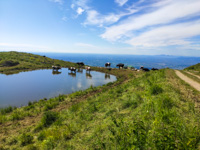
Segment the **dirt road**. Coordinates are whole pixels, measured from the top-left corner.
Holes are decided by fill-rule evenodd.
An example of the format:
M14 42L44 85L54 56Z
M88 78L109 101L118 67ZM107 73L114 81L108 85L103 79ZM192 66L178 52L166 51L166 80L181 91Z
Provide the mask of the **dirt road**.
M190 72L187 71L185 72L196 77L200 79L200 76L194 74Z
M197 90L200 91L200 84L197 82L196 82L190 78L181 73L180 71L176 70L175 71L175 72L177 75L179 77L187 83Z

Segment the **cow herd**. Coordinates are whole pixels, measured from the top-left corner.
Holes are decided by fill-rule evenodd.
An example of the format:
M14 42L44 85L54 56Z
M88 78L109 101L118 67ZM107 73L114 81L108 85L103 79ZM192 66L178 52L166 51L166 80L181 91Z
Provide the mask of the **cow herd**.
M76 73L76 71L78 72L82 72L82 69L84 65L85 67L86 72L89 72L90 74L91 68L92 67L86 66L85 65L83 62L77 62L76 64L78 65L78 69L74 67L70 67L67 69L71 71L71 73ZM140 68L141 69L137 69L133 67L131 67L131 70L138 71L142 70L143 71L150 71L150 69L146 68L145 69L142 65ZM122 63L120 63L115 66L119 68L119 69L123 69L123 68L127 69L129 67L124 67L126 66ZM111 69L111 64L112 63L109 62L105 63L105 67L109 69L110 71ZM53 70L54 72L54 70L58 70L62 68L59 66L52 66ZM155 71L159 69L156 68L152 68L151 70Z

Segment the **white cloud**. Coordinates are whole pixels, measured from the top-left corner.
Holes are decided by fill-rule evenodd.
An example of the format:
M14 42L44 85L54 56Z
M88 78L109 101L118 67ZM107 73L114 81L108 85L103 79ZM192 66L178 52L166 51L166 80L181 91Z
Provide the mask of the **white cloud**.
M63 21L67 21L67 17L65 16L63 16L62 19Z
M111 41L115 41L124 37L128 37L126 36L133 32L133 31L156 25L167 24L165 23L170 23L179 19L183 19L187 17L195 16L199 16L200 15L200 11L199 7L200 5L200 1L198 0L189 0L191 1L185 0L176 0L178 1L165 0L169 3L166 5L161 7L153 12L138 16L132 16L127 19L119 24L107 28L105 32L100 36L103 38Z
M128 0L115 0L115 1L119 6L123 6L127 1L128 3Z
M75 45L81 47L94 48L98 48L98 47L91 44L85 43L75 43Z
M78 7L76 11L78 15L81 15L84 11L85 10L80 7Z
M127 12L123 12L116 14L112 13L105 15L100 14L100 13L95 10L88 10L87 13L87 17L85 23L84 21L84 25L98 25L99 27L103 27L103 26L112 24L117 22L123 17L134 13L138 11L139 10L132 9Z
M75 5L76 4L71 4L71 8L74 9Z
M163 46L176 45L188 45L193 44L192 42L187 39L189 38L200 35L200 19L199 21L195 21L188 23L180 23L178 24L165 26L153 29L142 34L138 36L134 37L127 41L126 42L134 46L155 47Z
M63 0L49 0L56 3L63 4Z

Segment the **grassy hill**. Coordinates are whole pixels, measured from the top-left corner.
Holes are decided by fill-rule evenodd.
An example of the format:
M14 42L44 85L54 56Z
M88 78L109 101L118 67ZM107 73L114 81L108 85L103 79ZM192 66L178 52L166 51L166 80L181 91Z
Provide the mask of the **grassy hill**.
M29 69L30 70L38 69L43 68L51 68L53 64L54 65L59 65L63 67L77 66L73 63L60 60L52 59L45 56L42 56L28 53L16 52L0 52L0 72L3 73L7 74L11 73L15 73Z
M197 71L200 72L200 63L199 63L195 65L193 65L184 69L185 70Z
M108 72L117 76L118 80L113 83L98 87L92 87L84 91L80 91L67 95L62 95L58 97L47 100L43 99L37 102L29 102L28 106L17 108L8 107L0 111L0 149L44 149L48 150L55 149L136 149L200 149L200 105L199 101L200 97L200 93L191 88L175 75L174 70L168 69L162 69L158 71L151 71L147 73L143 72L137 72L129 70L120 70L114 69L110 71L103 68L92 68L104 72Z

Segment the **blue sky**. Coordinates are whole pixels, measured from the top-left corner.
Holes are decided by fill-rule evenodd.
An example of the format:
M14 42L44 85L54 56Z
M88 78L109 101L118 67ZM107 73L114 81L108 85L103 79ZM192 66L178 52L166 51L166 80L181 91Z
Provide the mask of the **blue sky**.
M0 0L0 51L8 51L12 50L30 52L53 52L76 53L100 53L119 54L154 55L164 54L169 55L200 56L200 0Z

